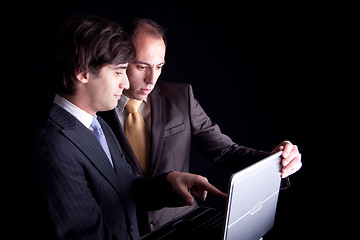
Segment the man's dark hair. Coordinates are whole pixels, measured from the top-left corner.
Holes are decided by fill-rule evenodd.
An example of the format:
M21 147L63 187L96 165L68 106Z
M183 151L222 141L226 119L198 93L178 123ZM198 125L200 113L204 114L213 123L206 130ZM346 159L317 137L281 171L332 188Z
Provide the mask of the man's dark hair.
M63 26L59 33L57 41L57 61L55 66L57 77L57 93L75 94L75 84L77 80L76 76L83 71L88 71L94 74L98 74L101 68L106 65L111 64L117 65L131 62L135 56L135 49L130 39L121 26L104 18L90 15L76 15L68 19Z
M154 21L150 19L140 18L134 18L129 20L123 25L125 30L126 30L130 37L133 38L138 32L143 31L148 34L154 37L158 38L162 38L166 46L167 44L166 34L164 28Z

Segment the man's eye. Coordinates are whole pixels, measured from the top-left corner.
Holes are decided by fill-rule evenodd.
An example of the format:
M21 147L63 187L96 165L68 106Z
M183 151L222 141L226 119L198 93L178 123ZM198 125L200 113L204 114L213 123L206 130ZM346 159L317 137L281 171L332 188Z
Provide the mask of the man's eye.
M139 66L136 67L140 70L145 70L146 68L146 66L137 65Z

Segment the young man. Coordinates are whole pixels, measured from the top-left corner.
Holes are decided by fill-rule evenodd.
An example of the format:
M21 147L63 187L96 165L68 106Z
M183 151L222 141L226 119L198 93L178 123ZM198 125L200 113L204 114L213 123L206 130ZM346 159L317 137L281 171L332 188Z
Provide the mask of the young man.
M92 239L96 240L115 239L139 239L136 215L136 208L152 210L167 206L175 206L182 204L180 200L190 205L195 201L189 192L203 200L208 191L223 197L227 196L210 184L202 177L186 173L172 172L146 179L140 178L127 163L120 146L108 125L95 113L115 108L124 89L129 89L129 84L125 69L134 56L134 47L120 26L105 19L93 16L81 15L68 20L59 34L57 67L58 81L58 91L46 122L40 131L36 149L34 154L37 177L46 199L48 211L55 230L56 239Z
M161 173L173 170L187 172L189 171L189 161L191 141L195 142L202 152L220 166L225 167L232 171L236 171L269 155L270 153L237 145L227 136L222 134L218 126L211 121L194 97L191 86L187 84L178 84L166 82L157 82L158 78L165 63L166 41L164 29L152 20L146 19L134 19L126 27L136 49L136 58L129 65L127 72L130 83L130 88L124 91L117 108L102 115L113 130L130 161L130 165L141 175L154 176ZM143 117L150 137L148 163L143 166L138 162L137 153L133 151L125 132L128 112L126 105L129 99L144 101L138 110ZM282 177L286 177L301 169L301 156L296 146L288 141L283 141L272 152L283 150L283 162ZM173 209L169 208L148 213L148 220L139 223L141 231L153 230L185 211L189 210L189 207Z

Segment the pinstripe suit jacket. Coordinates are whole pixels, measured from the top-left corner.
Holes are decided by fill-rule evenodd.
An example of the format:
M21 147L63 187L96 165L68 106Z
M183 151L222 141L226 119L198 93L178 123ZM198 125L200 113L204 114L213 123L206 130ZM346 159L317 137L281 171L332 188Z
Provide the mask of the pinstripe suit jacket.
M36 170L40 185L45 195L49 212L55 228L57 239L84 239L88 240L117 239L139 239L139 234L137 225L135 200L140 208L156 209L160 208L173 197L170 185L166 180L166 174L147 180L143 179L133 180L138 176L126 162L121 149L109 126L100 118L98 118L106 137L114 165L113 169L96 137L72 115L54 103L45 125L40 131L37 146L34 154ZM155 190L153 186L158 186Z

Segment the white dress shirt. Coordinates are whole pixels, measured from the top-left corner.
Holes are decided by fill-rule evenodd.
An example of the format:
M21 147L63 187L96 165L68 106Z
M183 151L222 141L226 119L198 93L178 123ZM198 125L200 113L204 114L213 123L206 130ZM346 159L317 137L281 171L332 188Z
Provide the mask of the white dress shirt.
M92 122L93 118L93 116L82 109L73 104L61 96L60 95L56 95L54 100L54 104L55 103L67 111L71 114L77 119L87 128L91 130L93 129L90 126Z
M55 103L67 111L71 114L78 120L87 128L91 131L93 131L91 125L94 116L88 113L82 109L73 104L61 96L60 95L56 95L54 100L54 104ZM113 168L114 166L111 157L108 156L108 160L109 160ZM104 149L103 145L100 146Z

